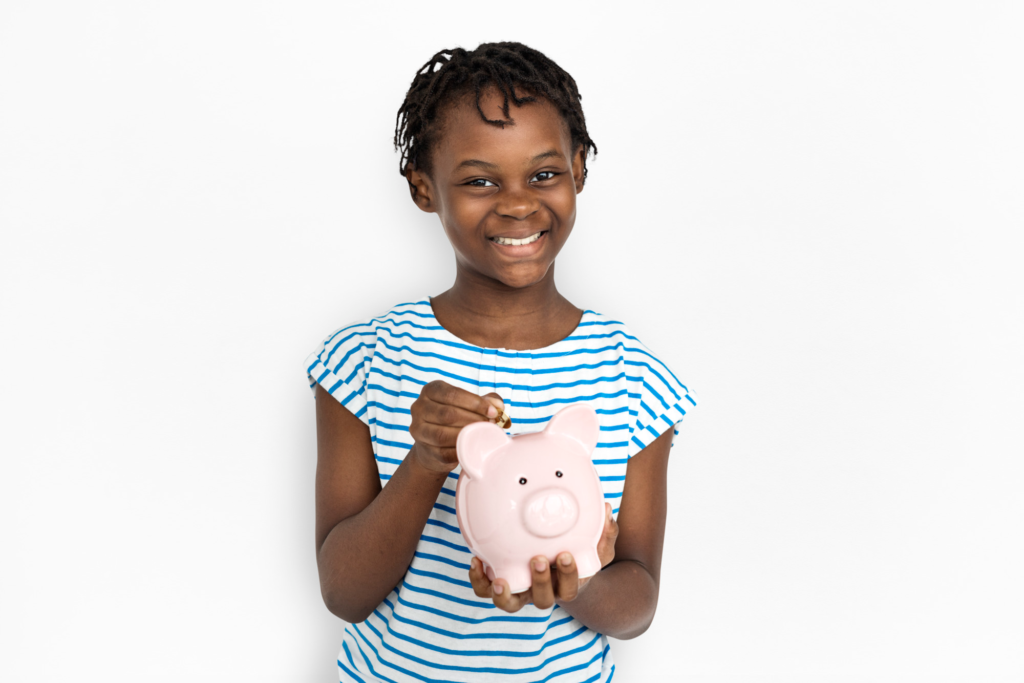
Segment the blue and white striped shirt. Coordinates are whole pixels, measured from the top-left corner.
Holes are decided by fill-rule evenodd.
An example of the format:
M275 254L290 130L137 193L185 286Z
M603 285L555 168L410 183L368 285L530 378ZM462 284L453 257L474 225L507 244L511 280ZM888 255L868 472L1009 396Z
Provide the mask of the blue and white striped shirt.
M381 483L385 486L412 445L410 407L426 383L438 379L478 394L499 393L512 417L511 435L538 431L564 405L585 401L597 410L602 435L593 456L606 498L617 516L628 460L661 434L678 424L697 401L693 393L621 323L587 310L571 335L545 348L526 351L479 347L466 343L439 325L427 297L417 302L398 305L384 315L336 330L307 358L306 367L311 389L318 383L369 427ZM615 671L607 639L555 606L546 610L529 605L512 615L475 596L468 578L470 553L456 521L454 492L460 469L454 470L438 496L404 579L365 621L346 628L337 664L341 681L468 681L496 680L520 683L550 681L569 683L610 681Z

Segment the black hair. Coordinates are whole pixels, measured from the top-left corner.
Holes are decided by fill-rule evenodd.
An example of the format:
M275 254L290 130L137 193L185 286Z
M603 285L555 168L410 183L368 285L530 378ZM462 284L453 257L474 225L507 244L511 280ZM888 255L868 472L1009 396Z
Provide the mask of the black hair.
M474 94L476 107L483 121L499 127L514 123L509 110L509 100L517 106L543 98L556 107L568 125L574 153L581 144L584 148L583 180L587 176L586 159L591 149L596 157L597 149L587 130L576 80L543 53L517 42L482 43L473 51L457 48L439 51L420 69L412 82L397 116L394 140L395 149L401 152L400 173L409 180L408 171L412 168L431 174L431 152L439 136L445 107L470 93ZM502 109L504 119L488 119L480 106L481 93L489 86L496 87L504 98ZM410 183L410 189L415 198L416 188Z

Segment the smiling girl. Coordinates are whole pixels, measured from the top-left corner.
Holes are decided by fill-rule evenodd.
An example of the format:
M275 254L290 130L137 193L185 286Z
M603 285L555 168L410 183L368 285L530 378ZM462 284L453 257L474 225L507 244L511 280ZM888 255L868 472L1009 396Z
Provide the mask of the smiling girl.
M576 196L584 189L588 152L597 150L588 133L575 80L544 55L516 42L440 51L417 74L399 111L395 140L413 201L423 211L436 214L455 253L456 281L446 292L399 305L381 316L341 328L329 336L307 359L306 370L317 400L316 544L322 594L329 611L348 622L337 664L342 681L609 681L615 672L607 637L634 638L651 626L657 604L666 513L666 470L675 427L696 403L693 393L621 323L573 305L555 288L554 263L576 222ZM590 579L579 580L573 556L563 552L552 567L542 555L532 560L532 588L512 595L503 576L489 580L466 545L456 521L454 493L459 470L454 446L462 426L510 414L509 435L539 431L561 407L582 402L594 407L600 419L601 438L593 456L604 490L607 518L598 550L604 568Z

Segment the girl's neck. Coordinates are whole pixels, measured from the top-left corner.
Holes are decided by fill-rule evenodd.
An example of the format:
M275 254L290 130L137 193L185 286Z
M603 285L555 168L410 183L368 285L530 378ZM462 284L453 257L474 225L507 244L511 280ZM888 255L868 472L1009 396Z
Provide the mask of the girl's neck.
M565 338L575 330L581 319L583 312L558 293L554 280L553 264L542 280L526 287L512 288L489 278L458 268L455 282L452 288L430 301L439 324L456 336L475 346L521 350L543 348Z

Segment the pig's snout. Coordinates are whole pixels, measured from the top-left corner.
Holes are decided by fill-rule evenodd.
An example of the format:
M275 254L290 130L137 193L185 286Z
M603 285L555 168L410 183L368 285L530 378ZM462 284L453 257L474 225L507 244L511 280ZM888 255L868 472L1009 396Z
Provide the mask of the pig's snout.
M523 519L525 527L536 536L549 538L561 535L570 530L576 522L578 517L578 507L575 497L566 490L557 488L548 488L535 493L526 500L523 510Z

